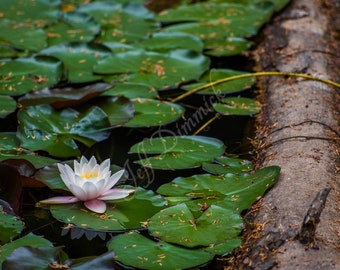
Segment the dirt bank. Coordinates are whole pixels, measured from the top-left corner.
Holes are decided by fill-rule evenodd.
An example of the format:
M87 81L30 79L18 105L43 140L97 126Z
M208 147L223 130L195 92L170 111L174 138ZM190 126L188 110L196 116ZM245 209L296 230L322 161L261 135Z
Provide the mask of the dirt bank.
M239 250L237 263L234 269L340 269L340 153L339 121L340 103L340 89L321 83L302 79L273 77L260 79L262 89L261 98L265 106L258 120L259 125L257 133L258 167L278 165L282 168L278 182L250 212L248 217L254 225L248 227L245 233L247 240L244 246ZM312 0L294 1L269 25L264 29L264 39L254 54L258 64L258 71L282 71L308 74L340 82L340 51L339 26L340 2L335 0L322 1Z

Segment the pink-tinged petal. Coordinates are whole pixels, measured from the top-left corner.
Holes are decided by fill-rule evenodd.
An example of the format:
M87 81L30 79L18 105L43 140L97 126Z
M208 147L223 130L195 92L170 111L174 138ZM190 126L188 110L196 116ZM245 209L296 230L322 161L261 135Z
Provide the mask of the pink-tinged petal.
M86 199L83 201L91 200L95 199L101 195L96 185L90 181L86 181L83 185L82 188L86 194Z
M77 197L73 196L56 196L58 197L54 197L44 200L40 201L41 203L50 204L66 204L78 202L80 200Z
M134 189L130 189L114 188L115 189L110 189L110 190L106 192L102 195L97 198L100 200L115 200L124 198L128 196L129 196L129 194L135 191Z
M107 182L105 186L105 190L108 190L112 188L120 179L123 175L125 171L124 169L122 170L121 170L112 175Z
M100 200L96 199L92 200L86 201L84 203L85 207L94 212L99 213L104 213L106 210L106 203Z

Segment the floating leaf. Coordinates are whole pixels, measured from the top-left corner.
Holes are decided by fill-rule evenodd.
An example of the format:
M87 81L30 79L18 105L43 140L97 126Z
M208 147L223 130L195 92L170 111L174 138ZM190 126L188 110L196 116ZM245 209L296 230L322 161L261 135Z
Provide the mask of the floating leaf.
M18 49L26 50L37 51L41 50L47 46L47 37L45 33L42 29L37 29L31 25L27 24L20 23L8 20L0 19L0 38L1 42L14 47Z
M178 32L170 33L161 32L159 33L155 33L148 39L141 41L134 46L144 48L145 50L161 52L166 52L171 50L182 49L190 50L198 52L202 51L204 46L203 42L197 37L192 35L187 34Z
M140 229L147 220L150 217L160 210L163 209L166 202L161 196L155 194L150 190L143 190L142 188L138 188L134 194L124 199L113 201L111 203L107 203L108 207L104 214L99 214L86 210L82 203L78 203L70 205L51 205L50 210L54 218L61 220L67 224L71 223L81 228L98 230L101 231L120 231L130 229Z
M165 209L151 217L148 226L149 231L156 237L164 241L188 247L207 246L212 246L218 243L224 242L230 239L237 237L240 233L243 227L243 223L241 217L230 210L214 205L211 206L207 209L199 216L195 217L185 203L183 203Z
M117 54L107 57L94 66L94 72L101 74L116 74L125 75L124 79L129 82L141 83L145 83L150 85L157 89L161 89L170 86L174 86L187 81L198 79L202 73L208 69L210 60L201 54L185 50L174 50L166 54L151 52L147 52L140 50L135 50Z
M107 96L114 95L112 96L121 95L131 99L136 98L148 98L152 99L157 97L157 93L156 89L149 85L142 83L123 83L115 85L113 89L107 91L102 95Z
M225 147L223 143L219 140L214 138L199 136L176 136L172 137L164 137L147 139L132 146L130 150L131 153L137 153L144 156L147 154L156 154L158 155L136 161L137 163L147 167L158 169L182 169L200 166L203 162L212 161L214 158L223 154Z
M2 206L0 206L0 246L2 246L7 243L11 241L12 239L20 234L24 227L24 225L22 221L16 216L11 215L3 211ZM0 258L1 256L1 248L0 250Z
M181 269L185 269L200 265L212 259L214 255L199 249L189 249L169 244L163 241L155 242L135 232L130 232L130 233L118 235L109 243L108 248L110 250L114 250L115 254L115 259L127 265L142 269L157 270L162 269L166 270Z
M105 97L107 98L102 98L96 101L95 104L101 108L107 115L111 126L119 126L124 124L133 118L134 113L135 109L132 102L128 99L123 97Z
M239 247L242 243L242 239L240 237L236 237L232 239L230 239L222 243L219 243L203 249L204 250L210 253L212 253L218 255L224 256L232 252L235 248Z
M22 148L18 139L15 132L0 132L0 162L9 159L25 159L35 166L34 167L38 169L56 162L56 160L48 157L42 156L28 150Z
M242 79L232 80L228 82L217 84L198 92L200 94L212 94L217 96L225 94L229 94L241 92L250 88L254 84L255 80L252 78L244 78ZM180 87L186 90L191 90L197 87L201 87L202 86L219 80L228 78L229 77L242 75L248 73L231 69L211 69L203 75L200 79L198 83L191 84Z
M251 45L249 41L243 38L237 37L226 37L228 38L220 39L205 39L204 44L205 51L204 51L206 55L217 56L219 57L224 56L229 56L238 55L245 51L249 49Z
M258 113L261 109L261 104L257 101L252 99L240 97L232 97L228 98L223 98L220 103L214 103L213 106L214 110L224 115L253 115Z
M87 42L92 41L95 37L100 31L100 27L94 19L93 17L87 14L76 12L68 12L63 14L61 20L57 23L50 26L44 29L47 34L48 38L48 42L49 46L54 45L59 43L70 42L76 42L74 41L83 42Z
M267 189L273 186L280 172L280 168L276 166L270 166L258 170L254 173L237 175L229 173L224 176L216 176L208 174L196 175L189 177L177 177L171 183L164 184L157 189L157 193L162 194L163 196L180 197L184 196L193 200L185 202L192 211L200 211L203 205L207 204L208 206L213 204L240 212L249 207L256 201L259 196L262 196Z
M93 107L85 113L80 113L70 108L64 109L58 112L49 105L43 104L44 105L33 106L20 110L18 116L20 123L17 136L21 142L23 147L33 151L38 150L44 150L57 157L67 157L76 156L81 154L75 141L81 142L87 146L91 146L94 142L106 139L109 135L107 128L110 126L107 116L99 107Z
M51 247L47 246L39 247L35 248L30 246L22 246L12 252L5 260L2 265L2 270L19 269L28 269L43 270L47 269L52 268L53 265L58 265L61 255L62 247Z
M137 98L132 100L135 110L135 115L130 121L125 124L125 126L130 127L144 127L157 126L171 122L176 120L182 116L184 112L184 108L178 104L158 101L158 100Z
M101 59L107 58L111 55L111 51L106 47L100 44L96 44L77 42L73 42L71 43L66 43L55 45L40 51L40 54L45 55L50 55L55 57L59 59L64 63L67 74L67 78L69 82L77 83L86 82L90 82L102 79L101 75L96 75L92 73L92 68L95 63Z
M15 111L17 106L16 103L16 102L12 97L6 96L1 96L0 94L0 118L3 117L4 117L11 113Z
M143 5L139 4L122 5L117 3L103 2L94 2L80 6L76 11L87 13L94 17L102 27L102 41L106 42L109 41L115 41L127 43L131 42L138 41L153 32L157 30L158 25L155 21L151 20L153 16Z
M30 106L42 104L50 104L56 108L61 108L74 106L83 103L92 98L99 95L105 91L111 88L111 85L104 83L98 83L94 84L91 84L81 87L50 88L46 88L41 90L26 94L26 95L19 99L19 103L23 106Z
M35 57L20 58L13 60L3 60L0 64L1 67L0 72L0 93L7 95L18 95L25 94L26 92L39 90L56 84L60 79L62 75L62 63L57 59L53 57L41 56L33 56Z
M226 157L217 157L216 160L217 163L204 163L202 166L203 169L211 173L219 175L224 175L228 173L241 174L239 173L249 172L254 169L253 164L248 160L236 158Z
M50 242L46 239L39 236L37 236L31 233L28 234L16 240L1 247L0 252L0 265L5 261L12 252L23 246L37 247L48 246L52 247L52 243Z

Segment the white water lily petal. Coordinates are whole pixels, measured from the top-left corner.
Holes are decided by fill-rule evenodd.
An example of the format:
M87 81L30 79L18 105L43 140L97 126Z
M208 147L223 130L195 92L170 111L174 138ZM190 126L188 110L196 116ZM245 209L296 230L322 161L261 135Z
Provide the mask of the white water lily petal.
M75 196L80 200L82 201L86 201L87 199L87 195L83 188L76 185L71 185L70 188L70 190L73 194Z
M90 181L86 181L83 185L83 187L82 187L86 194L86 200L91 200L95 199L101 195L98 191L98 189L96 185Z
M125 171L124 169L122 170L121 170L112 175L108 180L105 187L105 190L108 190L112 188L120 179L123 175Z
M100 200L96 199L92 200L91 200L84 202L85 207L94 212L99 213L104 213L106 210L106 203Z
M50 204L67 204L72 203L79 202L79 199L77 197L73 196L56 196L58 197L54 197L44 200L40 201L41 203Z
M99 172L100 175L105 175L109 172L110 168L110 159L108 159L104 160L100 165Z
M130 195L130 193L134 192L136 190L132 189L127 189L117 188L113 188L104 193L102 196L98 197L98 199L103 200L112 200L121 199L126 197Z
M68 188L69 188L69 185L74 182L74 174L72 168L67 165L56 164L58 165L58 168L61 174L60 175L63 181Z

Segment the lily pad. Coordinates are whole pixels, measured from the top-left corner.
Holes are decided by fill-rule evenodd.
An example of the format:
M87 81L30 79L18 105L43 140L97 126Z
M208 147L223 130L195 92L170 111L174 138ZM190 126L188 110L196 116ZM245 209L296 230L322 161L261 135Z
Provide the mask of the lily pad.
M146 99L138 98L132 100L135 110L135 115L130 121L125 124L125 126L130 127L144 127L157 126L168 123L174 121L178 119L183 115L184 111L183 107L175 103L163 102L151 99Z
M46 239L39 236L37 236L31 233L28 234L10 243L3 245L0 250L0 266L12 252L23 246L37 247L48 246L52 247L52 243L50 242Z
M36 56L32 57L24 57L13 60L3 60L0 64L1 67L0 72L0 93L4 95L19 95L24 94L30 91L36 91L56 84L60 79L62 75L62 63L57 59L53 57L41 56Z
M267 189L274 185L281 169L276 166L271 166L260 169L251 174L244 174L238 175L229 173L224 176L216 176L208 174L196 175L189 177L177 177L172 182L164 184L157 189L157 192L163 196L178 197L177 203L183 198L192 211L200 211L204 205L210 205L214 204L223 207L239 212L248 208L256 201L258 197L263 195ZM191 201L186 201L184 197L192 199Z
M3 117L4 117L11 113L15 111L17 107L16 101L11 97L7 96L1 96L0 94L0 118Z
M100 27L93 17L87 14L76 12L68 12L62 14L61 20L54 24L44 29L46 33L48 38L48 42L49 46L61 43L68 42L76 42L74 41L83 42L87 42L92 41L95 37L100 31Z
M213 106L214 110L224 115L253 115L259 113L261 109L261 104L257 101L253 99L246 98L240 97L231 97L229 98L223 98L220 103L214 103Z
M196 218L184 202L178 205L167 208L163 210L151 217L148 226L149 231L156 237L167 242L193 248L191 247L204 246L212 246L236 237L239 235L243 227L243 223L241 217L230 210L214 205L211 206L207 209L199 216Z
M89 84L85 86L81 87L50 88L47 88L29 93L19 99L19 103L23 106L30 106L42 104L51 104L55 108L61 108L74 106L83 103L92 98L99 95L113 86L105 83L97 83L95 84Z
M48 157L42 156L21 147L20 141L17 137L15 132L0 132L0 161L11 159L24 159L30 162L34 167L38 169L56 162L56 160Z
M190 249L184 248L161 241L155 242L135 232L130 232L130 233L118 235L109 243L108 248L110 250L114 250L115 254L115 259L124 264L127 265L142 269L157 270L162 269L166 270L181 269L185 269L200 265L212 259L214 255L199 249Z
M155 154L157 155L147 158L135 162L146 167L150 167L156 169L185 169L200 166L203 162L212 161L214 158L223 154L225 147L223 143L219 140L214 138L199 136L175 136L171 137L163 137L147 139L132 146L129 153L136 153L143 156L150 154Z
M47 37L45 33L42 29L35 29L32 25L14 22L15 21L6 20L2 19L0 22L0 38L1 42L14 47L18 49L24 50L39 51L47 46Z
M182 49L190 50L198 52L202 52L204 45L202 41L196 36L178 32L170 33L161 32L159 33L155 33L148 39L141 41L134 46L143 48L149 51L166 52L171 50Z
M36 0L32 1L12 0L1 0L0 3L1 17L12 21L17 22L23 23L28 25L32 25L38 28L42 28L45 26L57 21L60 14L60 10L61 0Z
M217 157L216 159L216 163L204 163L202 166L203 169L210 173L218 175L224 175L228 173L240 174L241 173L249 172L254 169L252 162L248 160L236 158L226 157Z
M81 142L89 147L97 141L105 140L109 135L108 128L110 124L106 114L99 107L93 107L84 114L70 108L64 109L61 111L57 111L49 105L43 104L44 105L33 106L23 109L18 112L18 118L20 122L17 135L23 147L33 151L40 150L46 151L52 155L58 157L70 157L81 154L75 141Z
M206 39L204 42L205 54L207 55L220 57L224 56L229 56L238 55L245 51L247 51L251 46L251 45L249 41L243 38L237 37L226 37L228 38L220 39Z
M135 111L135 109L132 102L128 99L124 97L104 97L96 101L95 104L101 108L107 115L111 126L120 126L132 119Z
M152 99L157 97L157 92L155 88L149 85L142 83L122 83L114 86L114 88L103 93L104 96L111 96L121 95L128 98L132 99L137 98L148 98Z
M157 89L167 88L168 87L177 85L184 82L197 79L209 68L209 59L201 54L186 50L173 50L166 54L164 54L153 52L148 52L141 50L135 50L117 54L107 57L94 66L94 72L101 74L114 74L124 76L125 81L137 83L145 83L150 85Z
M12 239L20 234L24 227L24 226L23 222L19 219L19 217L6 213L3 210L1 205L0 208L0 245L2 246L6 243L10 242Z
M236 93L241 92L249 88L254 84L255 80L252 78L246 78L234 80L227 82L214 85L203 90L198 92L200 94L211 94L219 96L220 95ZM231 69L211 69L203 75L200 79L198 83L188 84L190 85L185 85L181 87L185 90L191 90L197 87L201 87L202 86L219 80L228 78L229 77L242 75L248 73L240 71Z
M93 74L92 69L93 67L100 59L107 58L112 54L110 50L106 47L100 44L89 43L81 42L73 42L60 44L55 45L40 51L40 54L53 56L61 60L64 64L66 70L67 76L68 81L74 83L91 82L99 80L103 77L99 75Z
M113 201L108 204L108 208L104 214L99 214L86 210L82 203L78 203L69 205L51 205L50 210L53 217L66 223L66 224L71 223L81 228L88 229L92 229L100 231L119 231L131 229L139 229L143 228L143 224L146 223L147 219L165 207L166 201L160 196L155 194L150 190L143 190L142 188L138 188L134 194L124 199Z
M87 13L94 17L102 27L101 37L103 42L110 41L115 41L127 43L138 41L146 37L157 29L158 23L152 20L153 14L146 9L143 5L139 4L122 5L117 3L107 2L93 2L88 4L80 6L76 11Z

